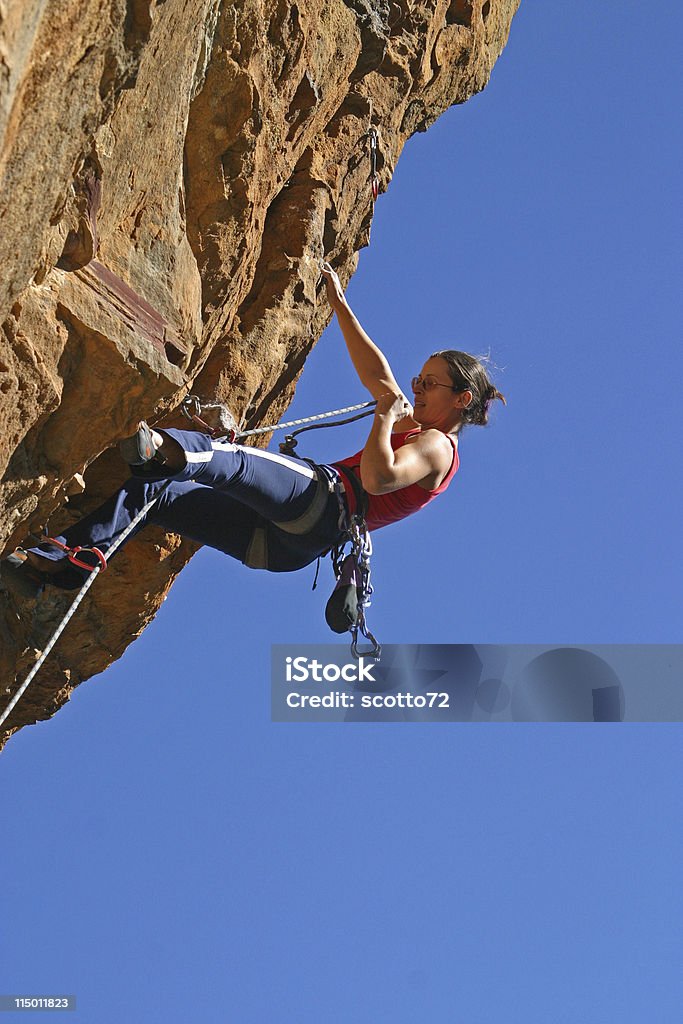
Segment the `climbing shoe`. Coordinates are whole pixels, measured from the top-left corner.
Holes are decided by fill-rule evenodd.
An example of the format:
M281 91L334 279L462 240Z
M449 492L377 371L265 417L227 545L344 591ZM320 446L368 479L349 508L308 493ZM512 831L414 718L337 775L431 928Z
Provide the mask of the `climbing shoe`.
M31 566L24 551L18 551L3 559L0 563L0 582L5 588L16 596L27 599L33 599L40 595L48 579L48 575Z
M135 434L119 442L119 450L123 459L131 466L141 466L156 458L160 461L164 461L159 455L153 439L153 432L146 422L142 420Z

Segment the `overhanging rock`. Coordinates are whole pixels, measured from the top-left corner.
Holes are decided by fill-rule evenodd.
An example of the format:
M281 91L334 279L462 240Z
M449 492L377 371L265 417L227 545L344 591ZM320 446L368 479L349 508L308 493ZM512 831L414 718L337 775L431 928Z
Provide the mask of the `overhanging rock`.
M317 262L324 252L346 283L355 268L358 249L368 244L373 207L370 185L369 128L377 129L379 187L385 191L407 137L430 126L443 111L482 90L505 43L519 0L311 0L229 3L213 0L84 0L76 6L57 0L29 0L0 11L0 208L3 275L0 287L0 527L5 553L48 524L53 533L91 509L123 479L124 469L111 446L141 418L179 425L178 405L190 390L226 401L250 427L277 420L285 411L308 354L330 318L327 306L316 298ZM196 548L150 527L121 554L89 593L72 624L9 720L10 731L52 715L79 682L110 665L152 619L174 578ZM0 591L0 704L7 704L71 598L58 592L23 606Z

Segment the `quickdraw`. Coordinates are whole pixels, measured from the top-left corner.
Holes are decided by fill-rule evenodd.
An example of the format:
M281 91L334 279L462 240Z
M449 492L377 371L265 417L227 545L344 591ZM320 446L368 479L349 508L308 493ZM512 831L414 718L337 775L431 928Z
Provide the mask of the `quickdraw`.
M379 193L379 179L377 171L377 158L379 139L379 135L376 128L370 127L368 134L371 169L371 184L373 201L377 200Z
M197 396L193 395L189 395L183 401L181 407L182 414L191 422L195 423L199 426L213 438L220 428L211 427L205 420L201 418L201 412L202 408L201 403Z
M196 395L191 394L184 399L181 405L182 414L191 422L196 424L213 438L224 437L228 440L233 441L240 435L235 420L228 408L223 403L210 403L201 401ZM203 408L217 413L218 424L212 427L202 416Z
M332 553L333 568L337 579L342 581L344 573L344 563L350 560L352 572L352 581L350 585L355 587L357 604L355 620L350 623L348 628L352 635L351 652L356 659L363 657L379 660L382 648L369 628L366 619L366 610L371 604L372 592L370 557L372 553L372 544L364 517L360 515L353 515L348 525L347 539ZM358 643L359 632L371 646L367 649L359 650ZM351 545L350 553L345 555L344 551L347 543Z

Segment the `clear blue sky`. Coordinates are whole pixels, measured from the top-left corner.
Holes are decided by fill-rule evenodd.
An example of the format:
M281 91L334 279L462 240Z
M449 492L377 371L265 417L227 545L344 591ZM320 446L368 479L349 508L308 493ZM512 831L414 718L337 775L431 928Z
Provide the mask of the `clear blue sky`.
M681 1007L680 726L272 725L269 720L269 645L331 640L322 616L330 576L311 594L311 570L287 578L254 573L204 550L182 575L156 621L113 668L80 688L54 720L19 733L0 760L4 828L0 992L75 992L83 1022L371 1024L378 1022L627 1024L678 1021ZM447 496L412 520L377 535L372 626L384 642L575 643L681 643L680 405L680 6L617 2L558 4L524 0L488 90L407 144L388 193L377 203L372 235L348 294L360 318L387 351L404 385L434 347L490 351L509 407L496 409L491 427L463 436L461 470ZM305 414L363 398L333 327L308 362L292 412ZM312 439L306 453L325 460L355 450L363 428Z

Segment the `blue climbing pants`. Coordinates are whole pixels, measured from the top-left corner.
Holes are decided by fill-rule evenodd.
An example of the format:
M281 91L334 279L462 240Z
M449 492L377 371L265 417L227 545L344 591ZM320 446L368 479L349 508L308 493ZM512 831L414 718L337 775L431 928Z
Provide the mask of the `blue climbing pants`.
M180 472L169 474L155 461L133 469L134 475L101 506L55 538L69 547L98 547L106 557L107 550L151 499L160 495L131 537L148 522L223 552L255 568L266 568L272 571L292 571L309 564L342 539L345 514L341 485L335 487L336 471L329 466L314 467L301 460L232 443L215 441L200 432L166 429L162 432L177 441L184 450L186 463ZM297 533L297 523L315 500L321 512L313 528ZM65 571L52 578L57 586L67 585L77 572L80 582L88 573L65 562ZM54 544L42 543L31 550L56 561L65 559L64 552Z

